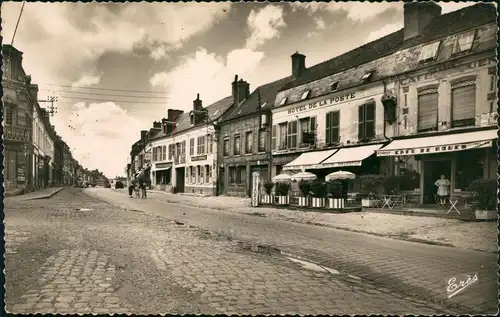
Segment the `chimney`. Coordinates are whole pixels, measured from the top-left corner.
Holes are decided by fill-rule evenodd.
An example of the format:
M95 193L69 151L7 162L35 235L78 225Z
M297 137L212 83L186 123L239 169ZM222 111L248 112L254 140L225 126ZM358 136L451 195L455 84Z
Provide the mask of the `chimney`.
M249 83L245 81L242 79L241 78L238 82L237 86L238 88L238 104L250 96L250 88Z
M154 129L158 129L161 128L162 124L161 125L161 121L154 121L153 123L153 127Z
M435 2L404 2L404 40L406 40L420 35L424 28L431 23L433 19L441 15L442 8Z
M306 68L305 64L305 60L306 56L297 52L292 55L291 54L292 64L292 76L295 77L299 77L303 72Z
M179 118L184 112L183 110L172 109L168 109L167 112L167 120L171 122L177 122ZM200 101L201 103L201 100Z
M233 82L232 83L232 91L233 103L236 107L239 103L238 101L239 97L239 94L238 75L235 75L235 78Z
M141 130L141 140L146 140L146 138L148 131L146 130Z
M202 102L199 97L200 97L198 92L196 100L193 101L193 109L194 111L198 111L203 109Z

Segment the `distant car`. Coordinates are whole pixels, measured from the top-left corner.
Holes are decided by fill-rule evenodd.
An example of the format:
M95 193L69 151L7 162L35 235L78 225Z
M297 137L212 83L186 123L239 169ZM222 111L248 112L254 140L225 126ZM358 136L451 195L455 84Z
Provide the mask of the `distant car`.
M122 189L124 188L124 184L120 181L116 181L115 184L115 189Z
M107 188L111 188L111 184L109 183L105 183L104 187Z

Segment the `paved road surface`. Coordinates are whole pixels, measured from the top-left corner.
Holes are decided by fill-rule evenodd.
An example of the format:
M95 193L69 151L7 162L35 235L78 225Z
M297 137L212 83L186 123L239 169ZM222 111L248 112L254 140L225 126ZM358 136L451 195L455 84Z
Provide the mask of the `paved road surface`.
M130 313L143 314L172 313L309 314L421 314L456 313L448 308L419 299L397 294L387 289L378 289L365 282L337 272L320 272L299 266L283 255L262 253L239 242L171 219L171 213L193 212L192 210L160 202L131 200L110 194L110 190L87 190L68 188L49 199L25 201L14 198L5 199L6 243L6 311L17 313ZM125 205L138 205L137 209L123 209L84 193L105 194L112 200L120 198ZM159 212L150 212L145 209L153 209Z
M152 192L147 200L129 199L123 191L101 190L89 190L89 193L115 204L149 212L153 214L175 218L190 224L203 227L213 231L222 232L226 235L277 246L282 250L305 257L319 263L368 280L378 286L393 289L399 293L414 296L456 308L462 313L492 313L497 311L498 300L497 269L497 256L489 253L422 244L321 227L270 219L256 216L244 215L206 208L198 208L169 203L168 196ZM477 273L480 280L450 299L446 298L445 285L450 278L466 273L470 274Z

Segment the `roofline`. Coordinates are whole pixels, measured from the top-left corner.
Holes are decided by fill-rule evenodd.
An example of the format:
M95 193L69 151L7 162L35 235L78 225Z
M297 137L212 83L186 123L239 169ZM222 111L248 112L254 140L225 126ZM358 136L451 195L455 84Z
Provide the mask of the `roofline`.
M256 115L262 112L273 111L271 110L275 107L273 106L261 111L256 111L242 115L238 116L225 120L221 121L220 124L225 125L223 124L230 123L233 121L240 120L244 118Z
M379 56L371 62L395 53L401 50L408 49L408 48L424 44L422 43L415 45L409 45L404 42L409 43L409 39L404 41L402 46L387 53ZM349 53L355 50L361 48L359 47L345 53L312 66L306 69L309 70L313 67L317 66ZM287 89L281 89L277 92L280 92L292 89L321 79L323 78L320 78L307 81L297 86L293 86ZM369 62L359 63L348 68L335 73L331 74L327 76L338 74L347 70L358 67L367 63ZM465 31L459 31L461 32L451 33L442 37L431 40L436 41L445 39L450 36L464 32ZM490 24L496 24L496 21L491 21L486 23L475 26L475 28ZM394 34L405 29L403 28L399 30L389 34L384 37L386 37ZM360 47L362 47L382 39L382 38L373 41L368 43ZM440 16L442 17L447 14L455 12L453 11ZM426 42L427 43L431 42Z

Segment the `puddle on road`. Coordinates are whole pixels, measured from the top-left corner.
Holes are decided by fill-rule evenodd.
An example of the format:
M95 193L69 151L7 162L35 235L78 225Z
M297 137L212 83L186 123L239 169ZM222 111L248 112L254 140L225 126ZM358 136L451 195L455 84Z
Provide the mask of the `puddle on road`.
M321 266L310 262L293 258L289 257L286 257L290 260L295 263L299 264L302 268L318 272L324 272L332 274L340 274L340 272L332 268L326 267Z

